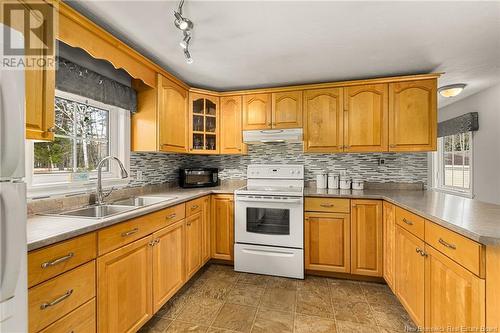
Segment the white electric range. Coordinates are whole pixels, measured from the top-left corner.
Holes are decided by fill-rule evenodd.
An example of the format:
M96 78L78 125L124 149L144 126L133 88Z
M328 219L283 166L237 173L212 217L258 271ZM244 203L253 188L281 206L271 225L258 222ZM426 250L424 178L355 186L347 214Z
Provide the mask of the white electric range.
M235 270L238 271L304 279L303 208L304 169L303 165L249 165L247 169L247 186L235 191L235 243L234 247L235 261Z

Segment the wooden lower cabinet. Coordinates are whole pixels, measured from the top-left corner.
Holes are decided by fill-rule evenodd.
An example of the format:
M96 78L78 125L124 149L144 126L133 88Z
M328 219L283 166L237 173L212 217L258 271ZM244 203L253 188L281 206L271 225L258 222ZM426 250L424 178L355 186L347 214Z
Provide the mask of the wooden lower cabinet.
M424 298L425 258L421 251L424 251L425 245L423 241L406 230L396 225L395 239L396 241L396 256L394 282L396 294L416 325L420 326L424 326Z
M203 220L202 221L202 264L204 264L210 260L211 253L210 248L210 239L211 237L210 232L211 210L211 198L212 197L208 196L203 197L202 216Z
M211 205L212 216L211 221L211 257L215 259L228 260L232 261L234 252L234 203L233 195L213 195Z
M99 333L108 333L135 332L150 319L153 313L152 290L152 244L153 236L148 236L113 251L97 259L98 283L98 315L97 320Z
M383 259L384 257L383 266L383 276L390 288L394 291L394 281L395 259L395 230L396 226L395 217L395 206L387 202L383 202Z
M381 277L383 274L383 232L382 209L382 201L378 200L351 200L351 273L361 275Z
M95 315L96 307L96 302L94 297L93 299L89 301L52 324L39 333L65 333L69 332L78 333L96 333L96 319Z
M440 330L449 327L463 327L473 329L477 329L485 326L485 280L481 279L466 269L432 247L426 244L425 249L425 324L426 328Z
M153 234L153 242L157 242L153 247L153 308L154 312L158 311L182 286L186 280L185 255L186 234L185 227L185 220L181 220Z
M312 270L347 273L350 273L350 225L349 214L331 213L305 212L305 269Z
M191 216L186 218L186 275L188 279L193 276L202 265L202 223L203 218L202 211Z

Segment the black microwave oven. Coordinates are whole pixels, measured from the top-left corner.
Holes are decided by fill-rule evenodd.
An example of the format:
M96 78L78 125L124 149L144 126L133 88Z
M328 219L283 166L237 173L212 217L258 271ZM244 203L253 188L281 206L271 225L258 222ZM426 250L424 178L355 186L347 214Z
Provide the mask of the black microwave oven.
M218 168L185 168L180 170L179 185L184 188L208 187L219 186Z

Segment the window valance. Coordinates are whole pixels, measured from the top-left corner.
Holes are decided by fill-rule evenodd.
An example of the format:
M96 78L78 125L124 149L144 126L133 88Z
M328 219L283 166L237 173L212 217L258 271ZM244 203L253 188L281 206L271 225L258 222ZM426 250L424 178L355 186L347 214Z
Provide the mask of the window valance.
M471 112L458 117L453 118L442 122L438 123L438 137L442 137L451 135L473 131L477 131L479 129L478 114L477 112Z

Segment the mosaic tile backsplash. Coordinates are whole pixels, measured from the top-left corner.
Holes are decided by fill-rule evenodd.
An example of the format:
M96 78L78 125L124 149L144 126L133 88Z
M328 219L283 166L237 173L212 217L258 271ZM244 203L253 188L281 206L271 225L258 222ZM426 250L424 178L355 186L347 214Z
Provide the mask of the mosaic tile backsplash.
M315 180L315 174L322 170L335 171L342 169L347 169L350 176L361 178L368 182L383 183L393 182L402 183L427 183L427 153L360 153L338 154L319 154L303 153L302 143L272 143L274 144L249 145L247 155L214 155L210 156L179 154L147 153L131 153L131 175L135 178L138 170L142 171L143 181L136 180L132 181L131 186L139 186L147 184L157 184L166 182L177 181L178 169L182 167L219 167L219 174L221 179L246 179L246 165L253 164L303 164L305 168L305 175L306 181ZM379 165L380 159L385 159L385 164Z

